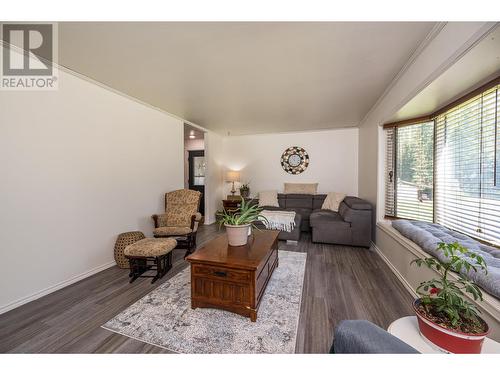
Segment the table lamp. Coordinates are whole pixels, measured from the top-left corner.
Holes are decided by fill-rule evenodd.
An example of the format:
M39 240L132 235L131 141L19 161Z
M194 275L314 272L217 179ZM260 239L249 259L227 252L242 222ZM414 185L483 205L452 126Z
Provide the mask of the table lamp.
M231 192L234 197L235 193L236 192L234 183L239 181L240 179L240 173L237 171L232 171L230 170L226 172L226 181L231 182L232 182L232 188Z

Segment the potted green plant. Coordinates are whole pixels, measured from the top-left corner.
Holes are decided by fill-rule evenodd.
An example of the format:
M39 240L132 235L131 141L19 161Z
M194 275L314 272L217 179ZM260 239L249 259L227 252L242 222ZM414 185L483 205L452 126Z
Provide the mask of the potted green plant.
M465 247L456 242L447 244L442 242L438 244L438 250L443 252L446 258L445 262L433 257L421 259L416 259L411 262L419 266L425 266L437 272L439 277L420 283L416 290L420 298L414 302L413 307L416 313L421 334L438 347L452 353L480 353L483 341L489 332L488 324L479 315L480 313L475 304L466 299L466 294L470 295L474 301L483 299L480 288L467 276L472 272L487 272L486 265L482 257L470 251ZM449 280L450 271L456 272L458 277L457 281ZM462 275L460 271L467 271Z
M219 220L219 226L225 225L229 246L242 246L247 244L250 227L255 227L254 222L257 221L268 221L265 217L261 215L263 209L256 204L252 205L251 202L247 202L243 199L239 208L239 209L233 212L228 212L224 210Z
M250 191L249 182L242 184L239 189L241 197L244 199L244 198L248 198L249 196Z

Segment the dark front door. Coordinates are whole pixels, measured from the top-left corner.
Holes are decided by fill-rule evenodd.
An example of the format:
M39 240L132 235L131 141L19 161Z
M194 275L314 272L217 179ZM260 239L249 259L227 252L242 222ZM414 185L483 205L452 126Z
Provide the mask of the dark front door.
M200 204L200 213L204 216L205 180L205 163L204 150L198 150L196 151L189 151L189 189L199 191L202 193Z

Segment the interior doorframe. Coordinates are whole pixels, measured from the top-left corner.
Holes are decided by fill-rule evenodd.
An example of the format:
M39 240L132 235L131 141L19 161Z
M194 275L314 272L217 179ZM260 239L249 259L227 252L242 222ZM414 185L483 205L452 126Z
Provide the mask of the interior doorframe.
M198 185L194 185L194 168L191 167L194 166L194 157L204 157L206 162L205 150L188 150L188 185L189 189L193 189L191 188ZM206 193L207 195L206 188L207 174L205 168L205 172L203 188L203 194L202 198L203 202L203 214L205 217L207 208L206 201Z

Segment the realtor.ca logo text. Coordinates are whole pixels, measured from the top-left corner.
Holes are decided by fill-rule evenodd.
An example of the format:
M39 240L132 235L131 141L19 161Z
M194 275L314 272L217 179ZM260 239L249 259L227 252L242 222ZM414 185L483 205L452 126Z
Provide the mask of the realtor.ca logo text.
M53 23L2 23L0 28L2 45L1 57L0 80L0 90L54 90L58 88L57 51L57 24Z

